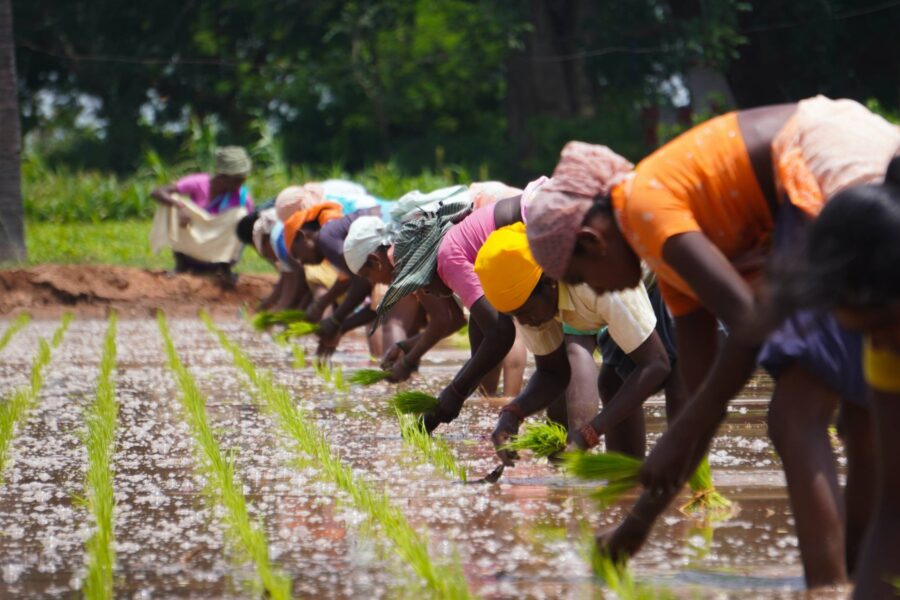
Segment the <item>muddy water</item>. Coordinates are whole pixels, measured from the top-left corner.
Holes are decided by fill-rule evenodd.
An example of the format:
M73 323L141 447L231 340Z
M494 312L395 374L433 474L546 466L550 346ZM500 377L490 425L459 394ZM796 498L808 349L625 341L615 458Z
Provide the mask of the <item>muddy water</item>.
M586 496L589 488L565 478L547 464L525 458L496 485L460 485L421 460L401 442L395 420L384 407L393 387L385 384L341 394L306 370L292 369L290 352L237 322L221 325L258 365L273 369L278 380L289 387L357 476L387 491L418 531L428 532L433 558L439 562L458 553L471 588L483 597L586 598L604 594L591 577L584 555L585 541L595 529L614 525L622 515L623 506L599 514ZM181 415L175 384L165 365L160 336L154 320L120 322L118 384L120 411L116 471L117 597L181 597L204 598L244 597L253 570L232 554L219 514L204 493L192 439ZM293 578L295 596L332 598L405 596L412 576L342 494L321 479L315 465L299 464L272 420L258 410L242 376L199 320L172 320L170 324L176 348L207 397L209 418L217 429L221 446L233 453L253 517L264 525L274 563ZM798 549L778 461L765 435L765 400L770 392L766 380L757 380L736 400L710 457L719 490L739 505L740 511L728 521L707 526L672 509L657 527L646 549L631 563L637 579L690 598L842 598L841 591L804 595ZM97 374L104 322L76 320L51 364L39 404L16 436L0 490L0 596L69 597L77 593L83 572L83 540L89 533L90 519L72 498L83 492L85 454L78 437ZM459 420L439 430L474 479L490 472L496 463L487 438L503 399L470 399ZM55 323L33 322L0 355L0 385L4 392L24 383L37 337L51 334ZM428 356L415 388L436 393L467 354L449 345ZM348 370L369 365L362 338L350 340L334 360ZM655 438L665 421L660 397L647 404L648 429Z

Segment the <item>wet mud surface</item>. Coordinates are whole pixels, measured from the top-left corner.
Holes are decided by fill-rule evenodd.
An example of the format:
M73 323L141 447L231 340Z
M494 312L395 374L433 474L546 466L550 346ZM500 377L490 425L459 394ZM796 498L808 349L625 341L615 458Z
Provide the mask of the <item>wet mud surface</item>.
M341 393L307 369L292 368L292 352L238 321L221 322L220 326L260 368L272 369L277 381L286 386L355 475L387 493L417 530L428 534L432 559L441 564L458 555L471 591L485 598L602 598L604 587L591 577L585 549L595 530L616 525L626 505L599 512L588 496L591 487L565 477L548 463L525 457L495 485L464 485L431 466L401 441L396 419L386 407L395 387L385 383ZM118 333L117 397L120 404L115 462L116 597L128 598L251 598L252 565L235 554L222 522L222 514L208 494L155 320L121 320ZM392 548L313 463L301 461L272 418L258 408L256 392L199 319L172 319L169 323L175 347L207 399L207 411L221 447L232 455L253 519L264 526L273 563L291 577L294 597L339 598L424 597L409 568L393 555ZM739 506L733 518L709 525L671 509L658 524L646 548L630 565L636 579L686 598L839 598L846 590L806 593L781 466L766 435L765 418L770 382L758 377L734 403L710 455L717 489ZM105 321L76 319L52 358L38 404L15 433L0 489L0 597L76 598L84 572L84 542L91 530L91 519L77 499L83 495L86 454L81 440L84 410L94 395ZM472 398L457 421L438 430L474 480L497 466L488 437L504 399ZM32 321L0 354L0 383L4 396L25 383L38 338L52 335L56 321ZM419 377L406 387L437 393L468 353L449 344L425 357ZM347 372L370 365L363 338L347 339L334 360ZM662 397L654 397L645 408L651 442L665 426Z

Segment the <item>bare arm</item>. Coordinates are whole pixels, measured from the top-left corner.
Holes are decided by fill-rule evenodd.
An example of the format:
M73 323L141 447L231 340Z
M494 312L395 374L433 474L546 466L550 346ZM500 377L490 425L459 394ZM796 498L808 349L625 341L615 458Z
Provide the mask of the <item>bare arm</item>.
M180 201L173 196L177 192L175 184L167 185L155 188L151 193L151 198L152 198L159 203L168 206L177 207L181 205Z

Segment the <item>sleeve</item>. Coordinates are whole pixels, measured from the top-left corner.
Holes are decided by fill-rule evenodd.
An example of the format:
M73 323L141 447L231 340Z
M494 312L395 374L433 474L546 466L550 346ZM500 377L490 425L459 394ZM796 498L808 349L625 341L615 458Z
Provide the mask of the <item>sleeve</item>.
M537 356L542 356L549 355L562 345L564 338L562 324L554 319L536 327L527 326L514 319L517 333L520 336L528 351Z
M649 338L656 325L656 318L645 287L641 284L636 287L625 291L608 294L604 297L598 298L598 302L606 302L604 309L610 335L614 342L627 354L635 350Z
M202 184L203 174L192 174L179 179L175 184L175 189L177 193L188 197L196 203L201 196L203 196L202 189Z
M343 256L343 245L346 232L342 226L344 219L338 219L327 223L321 228L317 243L320 250L327 260L338 270L347 275L353 276L349 269Z
M438 274L444 282L460 299L466 308L471 308L477 300L484 295L480 280L475 272L473 263L445 236L438 250L438 263L437 268Z

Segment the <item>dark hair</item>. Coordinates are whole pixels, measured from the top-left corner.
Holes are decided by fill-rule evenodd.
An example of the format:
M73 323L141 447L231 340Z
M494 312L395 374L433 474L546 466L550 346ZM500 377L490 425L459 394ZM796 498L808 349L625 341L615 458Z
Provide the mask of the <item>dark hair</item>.
M258 212L254 211L241 219L236 226L236 234L240 241L245 244L251 245L253 242L252 236L254 225L259 216Z
M612 211L611 196L608 194L604 195L599 195L594 197L591 206L582 220L582 224L585 224L596 216L602 214L612 216ZM573 255L579 255L583 252L580 245L577 241L573 250ZM618 227L616 220L612 219L614 226Z
M825 206L810 228L804 249L792 266L782 270L776 281L776 300L798 306L854 306L858 307L883 306L900 301L900 195L900 155L890 162L884 183L854 186L835 195Z

